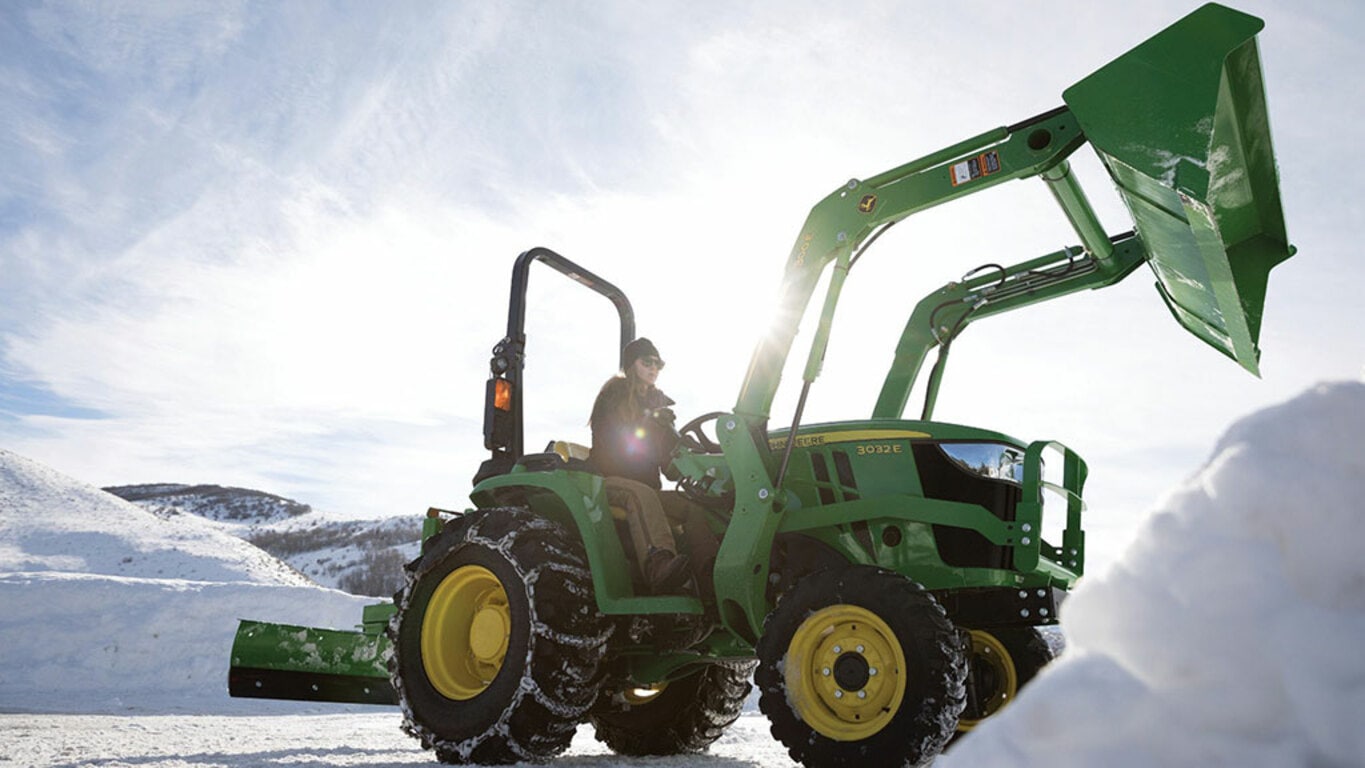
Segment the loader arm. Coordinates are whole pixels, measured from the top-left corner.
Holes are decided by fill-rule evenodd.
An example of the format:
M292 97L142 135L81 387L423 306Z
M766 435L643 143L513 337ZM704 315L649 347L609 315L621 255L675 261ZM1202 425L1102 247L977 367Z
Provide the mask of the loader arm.
M786 262L775 319L753 353L736 405L736 414L750 424L765 424L800 322L824 269L835 265L802 378L809 384L819 374L843 282L859 248L880 229L920 211L1016 179L1042 177L1089 255L1103 266L1112 255L1110 240L1065 160L1083 144L1090 143L1109 172L1134 221L1160 294L1177 321L1193 334L1259 376L1258 339L1269 270L1294 253L1286 235L1255 35L1264 27L1260 19L1210 2L1064 91L1066 106L1013 125L992 130L865 180L852 180L813 207Z
M1088 248L1105 251L1109 242L1092 209L1070 175L1064 159L1086 142L1078 123L1068 109L1060 108L1018 124L993 130L865 180L851 180L813 207L786 262L776 318L753 355L736 407L738 415L754 421L766 421L801 318L825 269L833 262L835 268L802 379L808 383L818 378L842 284L856 250L878 230L928 208L1016 179L1040 175L1050 170L1068 190L1065 198L1059 198Z
M906 324L873 412L873 418L901 418L922 367L930 351L939 348L939 363L934 367L927 385L924 405L919 419L931 419L949 348L953 340L973 321L1065 296L1079 291L1107 287L1122 280L1143 264L1147 253L1135 232L1129 232L1115 237L1110 244L1110 256L1101 259L1079 248L1069 248L1009 267L993 267L972 279L951 283L920 300Z

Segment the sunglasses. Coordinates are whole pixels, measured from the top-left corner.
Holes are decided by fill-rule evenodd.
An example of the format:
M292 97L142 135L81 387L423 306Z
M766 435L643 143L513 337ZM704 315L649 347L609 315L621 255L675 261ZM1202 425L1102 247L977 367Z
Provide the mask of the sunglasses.
M647 367L659 370L662 370L665 366L665 362L657 357L649 356L645 357L639 358L641 363Z

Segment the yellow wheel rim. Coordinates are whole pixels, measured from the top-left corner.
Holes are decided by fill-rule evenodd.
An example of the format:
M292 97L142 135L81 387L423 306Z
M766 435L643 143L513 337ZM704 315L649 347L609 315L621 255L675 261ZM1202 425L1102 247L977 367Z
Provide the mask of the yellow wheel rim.
M842 604L824 608L807 618L794 633L788 646L784 671L786 688L791 704L800 719L823 736L839 741L856 741L870 737L884 728L899 710L906 690L906 664L901 644L888 625L873 612L858 606Z
M455 569L438 584L428 603L421 630L421 658L428 681L441 695L454 700L468 700L482 693L491 683L501 668L508 648L511 626L511 615L505 590L496 576L483 566L469 565Z
M969 680L969 685L985 682L985 686L977 689L979 717L973 718L964 717L959 720L958 731L965 732L970 731L987 718L995 714L1014 698L1018 689L1017 673L1010 654L1003 644L992 634L979 630L969 630L972 645L970 654L971 675L978 680Z

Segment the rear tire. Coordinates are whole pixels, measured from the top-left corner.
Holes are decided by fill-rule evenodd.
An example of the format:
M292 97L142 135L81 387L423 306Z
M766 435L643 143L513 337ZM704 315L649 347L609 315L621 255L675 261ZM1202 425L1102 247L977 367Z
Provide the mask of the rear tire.
M759 665L755 678L761 690L760 707L769 718L773 735L785 745L793 760L810 766L916 766L928 764L940 753L953 732L965 700L966 660L955 628L940 605L921 586L892 571L868 566L850 566L810 574L785 594L768 618L758 645Z
M1035 627L970 630L971 648L969 652L968 703L961 716L957 729L959 733L969 732L986 719L996 714L1016 698L1020 689L1037 675L1042 668L1052 661L1054 654L1046 640Z
M1000 629L994 633L1011 653L1021 687L1031 681L1041 670L1055 659L1056 652L1040 629L1033 627Z
M661 756L704 752L736 720L751 689L750 680L756 661L707 663L699 671L668 683L651 695L636 691L625 691L602 697L589 720L596 730L596 737L618 754L632 756Z
M406 586L397 597L398 609L388 628L393 651L389 664L391 681L404 715L404 728L445 763L504 764L548 759L564 751L597 695L598 668L611 629L596 607L590 576L580 545L560 525L520 508L473 511L447 525L444 531L428 541L420 558L408 565Z

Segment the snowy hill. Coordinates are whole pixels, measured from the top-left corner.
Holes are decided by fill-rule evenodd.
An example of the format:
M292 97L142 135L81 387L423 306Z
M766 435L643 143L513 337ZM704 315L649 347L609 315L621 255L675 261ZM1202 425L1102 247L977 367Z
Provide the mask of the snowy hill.
M83 711L225 707L228 653L238 616L343 627L355 624L367 600L316 587L308 579L261 550L192 515L163 518L8 451L0 450L0 655L0 710Z
M157 484L109 487L104 489L161 517L191 515L219 523L219 528L260 548L322 585L355 594L387 596L402 586L404 564L418 556L422 517L418 514L372 520L341 519L294 500L257 490L209 485Z
M190 579L204 581L245 581L266 584L306 585L310 582L263 552L197 517L179 516L164 518L7 451L0 450L0 571L57 571L130 577Z
M312 506L258 490L212 485L158 484L107 486L103 490L140 506L162 517L188 513L214 521L253 524L272 523L312 512Z
M287 563L320 584L358 595L390 596L403 585L403 566L419 555L422 517L414 515L373 520L335 520L316 512L273 524L258 527L244 534L246 540Z

